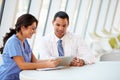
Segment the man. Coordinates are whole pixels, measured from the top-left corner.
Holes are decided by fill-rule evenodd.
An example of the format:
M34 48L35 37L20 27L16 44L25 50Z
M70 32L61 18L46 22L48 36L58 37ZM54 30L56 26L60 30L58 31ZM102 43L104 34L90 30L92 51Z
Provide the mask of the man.
M68 32L67 30L69 23L69 17L67 13L62 11L60 11L56 13L52 22L54 28L54 32L48 35L44 36L39 47L40 55L40 59L45 59L53 57L66 56L74 56L74 58L70 65L73 66L82 66L86 64L93 63L95 58L94 57L94 56L88 48L84 41L78 36L73 34L73 33ZM58 49L58 43L59 45L58 41L61 40L62 44L61 44L63 49L61 50ZM59 53L62 52L61 54Z

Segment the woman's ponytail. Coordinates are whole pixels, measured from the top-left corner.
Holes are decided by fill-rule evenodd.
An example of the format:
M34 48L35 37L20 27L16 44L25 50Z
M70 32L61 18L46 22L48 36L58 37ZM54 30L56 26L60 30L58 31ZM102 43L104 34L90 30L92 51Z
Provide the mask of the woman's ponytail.
M9 28L10 32L5 34L5 37L3 37L3 45L0 49L0 53L2 54L6 41L14 34L16 34L16 30L11 28L10 29Z

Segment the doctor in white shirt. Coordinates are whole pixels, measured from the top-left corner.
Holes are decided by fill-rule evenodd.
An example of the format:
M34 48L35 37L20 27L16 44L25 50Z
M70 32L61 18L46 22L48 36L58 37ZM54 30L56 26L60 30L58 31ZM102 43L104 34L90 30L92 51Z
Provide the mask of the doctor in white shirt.
M57 47L58 43L56 42L61 39L62 41L62 46L64 51L64 55L62 56L73 56L75 57L71 63L70 65L73 66L82 66L86 64L90 64L95 62L95 58L91 51L86 44L79 36L69 32L67 30L69 23L69 17L67 13L63 11L60 11L55 14L55 15L52 23L54 28L54 32L51 33L47 35L42 38L42 42L41 40L39 46L39 51L40 59L48 59L52 57L59 57L59 55Z

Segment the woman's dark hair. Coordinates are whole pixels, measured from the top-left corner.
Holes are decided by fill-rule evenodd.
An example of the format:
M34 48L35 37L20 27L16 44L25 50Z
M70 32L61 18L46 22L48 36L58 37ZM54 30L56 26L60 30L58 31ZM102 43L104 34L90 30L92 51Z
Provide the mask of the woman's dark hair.
M0 49L1 54L2 54L4 47L5 44L8 39L14 34L16 34L16 32L18 32L21 30L21 26L25 26L26 28L31 25L32 25L33 22L36 22L36 25L38 25L38 21L33 15L29 14L24 14L20 16L17 20L16 24L15 25L15 29L10 28L10 30L9 28L10 32L5 34L5 37L3 37L3 45Z
M56 18L59 17L63 19L67 18L69 24L69 17L67 13L63 11L60 11L56 13L53 20L55 21Z

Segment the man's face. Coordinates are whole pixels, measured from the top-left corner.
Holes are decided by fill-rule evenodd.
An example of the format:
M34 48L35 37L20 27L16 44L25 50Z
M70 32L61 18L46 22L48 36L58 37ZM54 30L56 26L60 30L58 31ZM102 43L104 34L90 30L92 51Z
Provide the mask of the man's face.
M58 17L53 21L54 31L55 35L59 38L62 38L66 32L66 31L68 27L69 23L67 19L68 18L61 19L63 18Z

